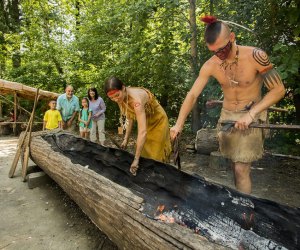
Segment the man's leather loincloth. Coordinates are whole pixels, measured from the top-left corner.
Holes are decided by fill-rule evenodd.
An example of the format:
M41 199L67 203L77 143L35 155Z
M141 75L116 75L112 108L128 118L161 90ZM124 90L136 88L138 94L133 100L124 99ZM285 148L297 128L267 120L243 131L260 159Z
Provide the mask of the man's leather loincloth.
M234 162L238 162L249 163L259 159L262 157L264 149L263 150L264 136L264 130L260 128L250 128L246 130L241 131L232 127L231 131L225 132L221 131L221 126L220 122L227 120L232 120L236 121L249 111L231 111L222 109L218 125L217 127L219 143L219 148L222 155L223 156L230 159ZM254 122L266 122L267 118L267 111L263 111L256 117Z

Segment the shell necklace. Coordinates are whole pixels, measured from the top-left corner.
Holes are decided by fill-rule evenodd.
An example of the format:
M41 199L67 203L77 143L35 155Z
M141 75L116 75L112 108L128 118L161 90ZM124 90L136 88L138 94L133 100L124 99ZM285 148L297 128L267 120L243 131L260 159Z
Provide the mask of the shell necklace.
M127 128L129 123L129 121L127 117L128 101L128 93L126 93L126 99L125 108L125 113L124 115L122 111L120 112L120 116L119 121L121 126L124 132ZM125 87L125 92L126 92L126 88Z
M239 49L237 45L236 48L236 54L233 62L229 63L225 60L224 59L220 65L220 67L223 71L225 75L229 82L230 86L231 87L233 88L238 86L239 84L239 82L235 80L236 74L238 67L239 53ZM233 73L230 74L232 75L228 75L226 72L227 68L229 71L230 72L232 72L232 68L235 64L235 69Z

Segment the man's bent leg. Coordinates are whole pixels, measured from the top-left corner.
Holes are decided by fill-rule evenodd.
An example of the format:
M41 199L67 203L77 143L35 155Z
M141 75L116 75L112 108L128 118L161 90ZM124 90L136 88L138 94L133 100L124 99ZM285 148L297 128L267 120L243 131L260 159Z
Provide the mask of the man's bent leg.
M251 175L250 177L251 169L251 163L247 163L235 162L233 166L233 167L235 182L236 189L241 192L248 194L250 194L252 190Z

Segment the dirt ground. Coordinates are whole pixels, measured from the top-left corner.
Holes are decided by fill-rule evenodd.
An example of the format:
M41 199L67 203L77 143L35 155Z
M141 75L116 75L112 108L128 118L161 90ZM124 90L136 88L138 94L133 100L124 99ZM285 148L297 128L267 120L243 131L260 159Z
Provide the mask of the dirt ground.
M21 181L21 168L19 162L14 179L8 178L8 173L17 148L18 137L1 136L0 141L0 209L1 213L0 220L0 250L5 249L13 250L26 249L38 250L43 249L53 249L57 250L79 249L88 250L101 249L108 250L117 248L89 219L81 210L54 181L29 190L27 183ZM259 197L276 201L285 205L300 207L300 160L266 156L254 164L252 169L253 189L253 195ZM185 151L185 145L190 144L193 140L192 136L187 136L182 139L180 150L182 170L200 175L211 181L234 188L231 170L229 166L210 166L210 157ZM133 140L128 150L133 151ZM111 142L107 141L108 146L114 146ZM29 166L36 165L30 161ZM114 138L121 142L119 137Z
M76 249L85 250L103 249L108 250L117 248L89 219L81 210L55 182L51 182L29 190L27 183L21 181L21 166L19 161L14 178L8 178L8 173L15 154L18 140L16 137L0 137L0 209L1 213L0 220L0 249L13 250L29 249L32 250L55 250L72 250ZM35 165L31 160L29 166Z

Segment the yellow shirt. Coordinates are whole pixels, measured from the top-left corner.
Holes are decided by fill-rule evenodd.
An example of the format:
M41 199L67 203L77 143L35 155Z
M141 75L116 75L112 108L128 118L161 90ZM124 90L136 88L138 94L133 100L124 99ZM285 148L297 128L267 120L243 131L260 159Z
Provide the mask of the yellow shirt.
M60 112L57 110L51 110L51 109L47 111L46 112L44 116L44 121L46 121L46 129L50 129L49 130L58 128L58 122L62 121L62 118Z

